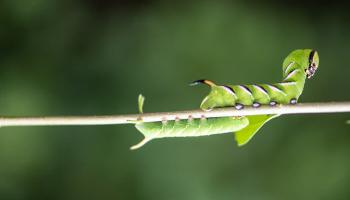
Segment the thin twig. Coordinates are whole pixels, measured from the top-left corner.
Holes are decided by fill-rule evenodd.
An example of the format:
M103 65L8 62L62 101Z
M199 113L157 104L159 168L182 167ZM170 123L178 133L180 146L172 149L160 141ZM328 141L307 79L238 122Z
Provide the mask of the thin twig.
M350 112L350 102L330 102L326 103L302 103L294 105L277 105L272 107L270 106L264 105L258 108L246 107L244 109L238 110L233 107L221 108L215 109L211 111L194 110L170 112L149 113L139 114L118 115L102 116L77 116L45 117L0 117L0 126L38 126L61 125L97 125L120 124L134 123L137 121L150 122L166 120L187 119L190 117L195 118L208 117L206 118L216 117L239 116L271 114L298 114L321 113L327 113Z

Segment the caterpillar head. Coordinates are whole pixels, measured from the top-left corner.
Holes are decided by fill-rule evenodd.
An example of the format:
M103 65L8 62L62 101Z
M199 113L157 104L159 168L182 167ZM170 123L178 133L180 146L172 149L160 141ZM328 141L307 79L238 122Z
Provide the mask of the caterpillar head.
M317 51L310 49L300 49L294 51L290 53L284 61L283 64L283 71L284 73L288 72L286 70L289 65L294 62L298 64L302 69L305 73L306 77L310 79L315 73L319 65L319 57Z
M310 79L315 73L318 67L319 63L319 57L317 51L313 50L312 50L309 55L309 61L308 66L305 70L305 72L307 76L307 78L309 78Z

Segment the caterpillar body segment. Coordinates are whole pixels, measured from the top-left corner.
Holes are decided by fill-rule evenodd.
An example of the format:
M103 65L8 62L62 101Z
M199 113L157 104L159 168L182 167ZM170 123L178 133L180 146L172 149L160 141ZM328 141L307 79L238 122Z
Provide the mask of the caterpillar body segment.
M198 119L194 119L190 117L187 119L170 120L168 121L165 120L161 122L136 122L135 127L143 134L145 138L138 144L131 147L131 149L135 149L139 148L145 144L149 141L156 138L175 137L188 137L203 136L233 132L240 130L247 126L249 123L247 117L229 117L207 118L203 117ZM142 111L142 107L144 102L144 98L141 94L139 97L139 110Z
M170 121L156 122L138 123L134 126L147 138L153 138L177 137L204 136L232 132L240 130L248 125L248 121L246 117L217 117L219 118L197 119L183 119L176 121L172 120Z
M258 107L263 104L274 106L277 104L296 104L304 88L306 78L311 78L317 69L319 64L319 59L318 54L316 51L309 49L303 49L291 52L283 62L283 78L281 82L272 84L261 84L239 85L209 85L211 89L210 93L203 100L200 107L204 110L210 110L214 108L221 107L235 106L237 108L242 108L245 106L249 106ZM259 116L251 116L247 117L250 124L245 128L235 133L236 140L239 146L245 145L266 122L276 117L276 115L263 115ZM213 81L206 81L202 80L202 83Z
M200 106L201 109L208 111L216 107L221 107L234 106L235 104L236 98L237 98L235 93L231 90L233 89L225 86L220 86L214 85L212 86L211 87L211 91L209 95L203 100Z
M289 54L283 63L283 78L281 82L273 84L261 84L239 85L227 85L207 84L214 82L207 80L194 81L197 83L205 83L210 86L211 90L209 94L204 99L201 104L201 109L206 110L210 110L217 107L224 107L231 106L236 104L251 105L255 102L261 104L268 104L272 101L282 104L288 104L292 99L297 101L303 90L306 77L311 78L318 67L319 61L318 53L316 51L309 49L305 49L301 50L296 50Z

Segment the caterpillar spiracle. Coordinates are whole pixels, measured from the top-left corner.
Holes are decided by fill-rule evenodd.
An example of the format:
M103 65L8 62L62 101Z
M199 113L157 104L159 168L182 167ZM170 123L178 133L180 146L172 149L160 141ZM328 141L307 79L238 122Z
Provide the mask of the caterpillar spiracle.
M310 49L299 49L292 52L286 57L283 63L283 78L281 82L272 84L257 84L223 85L218 85L211 81L204 79L195 81L190 85L204 84L209 86L211 90L201 103L200 108L207 111L220 107L226 107L235 106L236 109L244 109L244 106L252 106L257 108L261 105L266 105L274 106L278 104L296 104L304 88L306 78L310 79L315 73L319 65L319 57L317 51ZM193 119L190 117L186 120L177 120L157 122L136 122L135 127L146 137L140 143L131 147L131 149L137 149L153 139L168 137L180 137L201 136L225 133L231 132L235 132L235 136L238 146L245 145L266 122L278 116L279 115L258 115L254 116L229 117L207 118L204 116L200 119ZM144 98L140 95L139 100L139 110L142 112Z

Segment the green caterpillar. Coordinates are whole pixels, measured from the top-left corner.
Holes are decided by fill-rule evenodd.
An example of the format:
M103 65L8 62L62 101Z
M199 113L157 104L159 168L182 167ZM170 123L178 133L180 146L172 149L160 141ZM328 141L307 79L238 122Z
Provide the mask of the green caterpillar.
M208 85L211 89L210 93L205 97L200 106L201 109L208 111L212 110L213 108L234 106L238 109L242 109L246 106L252 106L256 108L264 104L272 106L279 104L296 104L304 88L306 78L311 78L317 69L319 64L319 57L317 51L310 49L300 49L292 52L286 57L283 63L283 82L272 84L231 85L218 85L208 80L199 80L195 81L190 85L196 85L202 83ZM186 120L180 120L157 122L136 122L135 126L145 137L143 141L136 145L131 147L131 149L139 148L149 141L156 138L173 137L201 136L231 132L235 132L235 138L239 146L245 145L266 122L278 116L279 115L260 115L256 116L229 117L209 118L193 119L190 117ZM139 110L142 112L144 98L140 95L139 102Z

